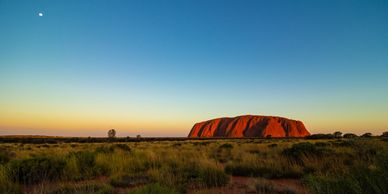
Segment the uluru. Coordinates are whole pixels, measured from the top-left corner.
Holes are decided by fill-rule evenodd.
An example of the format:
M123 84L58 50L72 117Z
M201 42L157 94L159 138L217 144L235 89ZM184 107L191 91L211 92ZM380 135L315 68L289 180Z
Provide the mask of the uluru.
M294 120L282 117L272 116L246 115L241 116L233 117L226 117L214 119L197 123L194 125L189 134L188 137L231 137L229 138L238 137L302 137L310 135L309 131L307 130L302 121Z

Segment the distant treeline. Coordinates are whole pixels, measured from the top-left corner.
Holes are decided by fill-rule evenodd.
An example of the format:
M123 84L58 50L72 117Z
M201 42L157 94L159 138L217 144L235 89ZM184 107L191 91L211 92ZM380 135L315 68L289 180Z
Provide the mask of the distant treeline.
M353 134L346 134L339 137L332 134L314 134L309 136L297 138L298 137L277 138L273 138L269 137L265 138L261 137L253 137L231 138L218 137L204 138L199 138L177 137L117 137L113 138L103 137L54 137L46 136L48 137L34 136L0 136L0 143L18 143L41 144L46 144L69 143L95 143L118 142L139 142L162 141L177 141L200 140L211 140L234 139L244 139L248 140L261 139L324 139L347 138L367 138L372 137L370 134L358 136Z
M129 142L150 141L175 141L184 140L188 138L180 138L176 137L170 138L161 138L157 137L151 138L150 137L146 138L142 138L118 137L114 138L94 137L40 137L9 137L3 136L5 137L0 137L0 143L21 143L42 144L46 144L67 143L96 143L117 142Z
M18 137L12 136L2 136L0 139L0 143L18 143L41 144L46 144L69 143L95 143L118 142L141 142L164 141L177 141L200 140L211 140L234 139L244 139L248 140L261 139L267 139L269 138L255 137L229 138L220 137L202 138L175 137L143 137L139 138L135 137L117 137L113 138L99 137L34 137L22 136ZM298 138L288 137L290 138L270 138L273 139L298 139ZM300 139L304 138L299 138Z

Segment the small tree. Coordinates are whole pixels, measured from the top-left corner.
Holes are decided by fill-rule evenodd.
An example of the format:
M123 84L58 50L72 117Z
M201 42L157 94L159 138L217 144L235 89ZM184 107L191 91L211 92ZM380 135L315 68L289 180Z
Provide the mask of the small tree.
M139 139L141 138L141 135L137 135L136 138Z
M342 132L338 131L337 132L333 132L335 133L333 134L335 138L341 138L342 136Z
M110 129L108 132L108 138L115 138L116 136L116 130L114 129Z
M360 136L366 138L372 137L372 134L370 133L366 133Z
M347 133L342 136L345 138L354 138L359 137L355 134L351 133Z
M381 136L384 137L388 137L388 130L387 132L383 132Z

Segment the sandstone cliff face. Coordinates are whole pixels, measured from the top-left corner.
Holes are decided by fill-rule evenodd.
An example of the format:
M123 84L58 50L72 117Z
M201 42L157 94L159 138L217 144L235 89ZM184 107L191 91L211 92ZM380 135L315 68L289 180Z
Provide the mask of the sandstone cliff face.
M220 118L202 122L195 124L187 137L269 137L267 136L276 137L302 137L310 135L304 125L301 121L293 120L281 117L267 116L245 115L232 118Z

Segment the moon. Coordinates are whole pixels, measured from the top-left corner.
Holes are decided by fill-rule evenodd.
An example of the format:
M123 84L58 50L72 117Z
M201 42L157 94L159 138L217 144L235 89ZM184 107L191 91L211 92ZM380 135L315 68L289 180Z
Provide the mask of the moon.
M44 15L42 14L44 13L40 12L39 11L38 16L42 17Z

